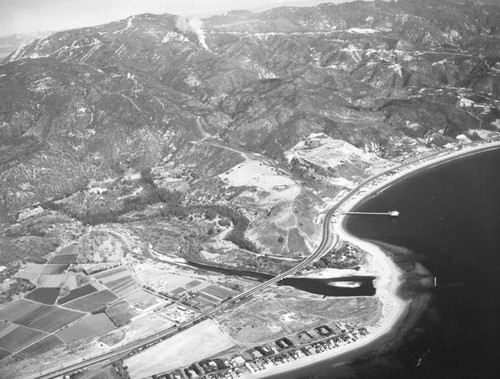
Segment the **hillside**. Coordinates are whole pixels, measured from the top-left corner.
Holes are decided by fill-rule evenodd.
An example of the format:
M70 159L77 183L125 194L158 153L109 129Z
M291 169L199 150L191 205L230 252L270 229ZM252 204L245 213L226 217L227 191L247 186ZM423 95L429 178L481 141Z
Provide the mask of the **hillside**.
M110 210L121 215L127 212L123 198L147 188L137 181L141 172L152 172L151 185L181 192L183 207L218 204L242 211L249 222L248 237L257 245L254 250L279 255L304 255L313 248L319 232L319 217L331 199L370 172L374 166L465 139L481 139L498 130L500 83L500 8L426 0L414 1L325 4L307 8L283 7L260 13L236 11L202 20L188 20L172 15L143 14L102 26L59 32L42 39L31 40L3 60L0 69L0 206L9 216L5 225L17 220L20 212L40 204L85 222L82 211L100 215ZM252 171L257 177L239 180Z

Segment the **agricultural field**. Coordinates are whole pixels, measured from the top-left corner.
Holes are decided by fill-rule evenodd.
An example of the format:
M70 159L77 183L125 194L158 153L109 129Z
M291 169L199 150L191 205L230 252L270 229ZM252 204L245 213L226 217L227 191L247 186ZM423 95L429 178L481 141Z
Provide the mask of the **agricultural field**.
M46 315L50 313L54 308L55 307L47 305L43 305L39 307L38 308L32 309L27 313L23 314L21 317L17 317L13 322L19 325L25 326L27 327L31 327L31 324L37 320L37 319L42 318Z
M19 278L25 279L35 284L45 267L45 265L39 264L28 263L26 267L19 271L16 276Z
M215 285L211 285L211 286L204 288L201 292L205 293L217 298L221 301L225 299L233 296L237 294L237 293L229 289L219 286Z
M56 331L86 315L83 313L57 307L51 307L50 311L42 315L40 314L35 314L36 318L32 321L22 320L24 323L21 322L21 320L16 321L16 323L35 329L42 331L51 333Z
M144 264L136 266L135 271L138 281L144 285L155 289L155 291L169 293L173 295L178 295L187 291L195 291L206 287L210 285L208 282L185 275L178 274L159 269L150 264Z
M9 356L10 354L11 356L11 353L5 350L0 348L0 361L5 358Z
M125 360L124 363L128 367L128 371L132 379L150 377L154 374L185 366L203 359L213 356L234 346L234 342L221 332L216 323L208 319L161 342Z
M69 245L64 247L59 251L58 255L68 255L77 254L78 256L79 251L79 247L80 246L72 244L74 245Z
M66 343L68 343L94 336L101 336L116 329L116 328L112 321L103 313L92 315L88 315L74 324L55 334Z
M41 275L52 275L61 274L65 272L68 268L70 264L46 264L43 269L41 273Z
M202 296L197 296L192 299L199 304L198 308L198 309L201 309L212 306L218 303L216 302L218 301L213 301L205 298ZM200 308L199 307L200 305L202 307Z
M19 325L46 332L53 332L78 319L85 315L82 313L53 306L44 305L21 299L1 309L2 312L0 317L11 322Z
M220 299L213 296L207 294L203 292L198 292L197 295L202 298L212 303L219 303L220 301Z
M22 349L47 336L47 334L36 330L17 325L11 330L5 334L0 337L0 348L8 351L14 353Z
M123 267L118 267L118 268L99 273L93 276L97 279L113 292L120 297L125 296L140 288L137 285L127 269Z
M124 298L124 300L131 304L132 306L141 310L144 310L157 305L163 304L165 302L163 300L155 296L144 290L140 289Z
M197 286L202 283L201 281L197 280L193 280L191 281L184 286L188 289L190 289Z
M84 286L70 291L68 295L62 297L58 300L58 304L61 305L86 295L96 292L97 290L96 288L89 284Z
M79 311L86 312L92 312L104 307L110 302L117 299L117 296L108 290L101 290L103 291L96 292L77 299L64 304L64 308L65 307Z
M120 301L107 308L105 312L112 321L118 327L122 326L128 323L131 319L139 314L139 312L135 311L128 302L124 301Z
M10 323L4 322L3 322L1 323L0 324L0 338L14 330L16 327L17 326Z
M0 309L0 320L6 320L4 321L14 322L18 319L28 314L41 308L48 307L39 303L23 299L19 299L8 304Z
M62 255L60 254L55 256L51 259L49 263L52 264L72 264L77 262L78 254L66 254Z
M62 274L50 275L40 275L36 283L37 287L42 288L53 287L61 287L62 285L66 280L68 276L66 272Z
M78 268L82 270L86 275L90 275L102 272L103 271L112 269L121 265L121 263L117 262L109 262L107 263L92 263L78 264Z
M49 335L32 345L24 349L17 354L21 359L28 359L36 356L40 354L45 353L63 345L63 342L57 337L53 335Z
M122 330L118 329L114 331L107 334L99 339L99 342L101 342L111 347L123 341L125 334Z
M59 295L60 289L58 288L37 288L31 292L26 295L25 298L31 300L45 304L50 305L54 304L57 299Z
M125 267L121 266L106 271L100 272L94 275L94 277L103 283L105 283L119 279L123 278L124 277L130 276L129 272Z

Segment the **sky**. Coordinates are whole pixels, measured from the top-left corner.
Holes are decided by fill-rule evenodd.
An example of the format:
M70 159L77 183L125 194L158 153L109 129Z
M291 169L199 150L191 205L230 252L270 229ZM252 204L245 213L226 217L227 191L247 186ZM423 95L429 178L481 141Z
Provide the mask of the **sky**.
M131 15L145 13L154 13L158 14L167 13L177 14L185 16L196 16L201 17L222 13L227 10L236 9L245 9L256 11L267 9L282 5L314 5L328 0L195 0L0 0L0 35L41 31L54 31L101 24L126 18ZM347 0L333 0L332 2L343 2Z

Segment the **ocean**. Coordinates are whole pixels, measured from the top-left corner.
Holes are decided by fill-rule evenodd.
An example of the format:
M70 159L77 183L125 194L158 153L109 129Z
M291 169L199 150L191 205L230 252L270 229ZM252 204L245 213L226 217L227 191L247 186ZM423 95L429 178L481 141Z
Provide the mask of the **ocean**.
M405 272L405 280L399 295L412 300L411 310L393 334L356 352L290 373L287 378L430 378L500 378L500 148L461 158L407 176L372 195L357 206L354 211L383 212L398 210L401 214L397 218L370 216L347 216L345 223L346 229L352 234L381 245L391 257Z
M388 248L397 264L408 272L406 282L401 291L402 296L413 299L417 305L428 300L424 310L414 306L408 321L413 325L394 342L394 349L377 355L376 366L369 377L462 378L500 378L500 148L461 158L407 177L382 190L356 207L355 211L378 211L399 210L399 218L351 216L346 219L346 228L353 234L364 239L381 242ZM369 360L360 364L363 374L370 364ZM419 314L418 320L412 319L413 314ZM391 248L395 245L406 249ZM428 280L435 277L435 284Z

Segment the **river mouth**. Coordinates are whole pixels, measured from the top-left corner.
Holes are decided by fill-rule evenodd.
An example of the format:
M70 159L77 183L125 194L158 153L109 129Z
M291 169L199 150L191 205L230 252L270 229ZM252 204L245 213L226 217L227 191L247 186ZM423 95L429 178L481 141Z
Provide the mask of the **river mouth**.
M301 278L292 277L283 279L276 284L279 286L290 286L299 290L327 297L364 296L373 296L376 292L373 282L376 278L373 276L346 276L337 278ZM187 264L195 268L220 273L226 275L242 277L243 276L252 278L263 282L273 278L275 276L268 274L245 270L239 270L219 267L202 264L197 262L187 261Z

